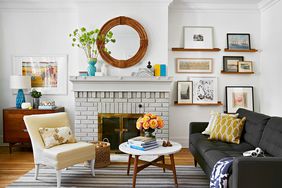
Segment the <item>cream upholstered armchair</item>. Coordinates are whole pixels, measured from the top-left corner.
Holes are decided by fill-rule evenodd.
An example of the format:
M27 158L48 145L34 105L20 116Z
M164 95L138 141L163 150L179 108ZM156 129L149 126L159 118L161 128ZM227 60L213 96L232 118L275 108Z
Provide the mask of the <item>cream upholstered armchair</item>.
M32 143L34 159L35 167L35 179L37 179L39 171L40 164L41 164L55 168L57 177L57 187L60 187L61 183L61 170L79 163L89 160L91 160L91 167L92 175L95 176L94 169L95 147L93 144L85 143L86 142L69 143L60 145L47 149L44 147L44 143L39 132L39 128L54 128L70 126L70 123L68 118L67 113L63 112L62 113L58 113L34 115L24 116L24 121L26 125Z

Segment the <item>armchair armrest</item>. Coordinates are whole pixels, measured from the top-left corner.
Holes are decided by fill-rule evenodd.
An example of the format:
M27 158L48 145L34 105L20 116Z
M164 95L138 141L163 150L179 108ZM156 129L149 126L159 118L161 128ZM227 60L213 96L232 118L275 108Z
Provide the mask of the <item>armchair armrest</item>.
M271 187L275 188L282 187L282 180L281 176L282 166L282 157L260 157L256 158L248 157L240 157L234 159L232 169L232 188L244 188L253 187L260 188Z
M204 131L208 125L208 122L191 122L189 125L189 135L193 134L194 133L200 133Z

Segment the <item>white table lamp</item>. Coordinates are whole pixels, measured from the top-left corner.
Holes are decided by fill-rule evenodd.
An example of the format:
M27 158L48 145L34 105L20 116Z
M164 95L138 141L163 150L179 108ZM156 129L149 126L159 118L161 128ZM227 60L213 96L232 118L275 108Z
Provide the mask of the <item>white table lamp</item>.
M23 89L30 89L31 87L31 77L29 76L21 76L13 75L11 76L10 77L10 88L13 89L18 89L18 92L16 100L16 107L20 109L23 102L25 102L25 98L24 94Z

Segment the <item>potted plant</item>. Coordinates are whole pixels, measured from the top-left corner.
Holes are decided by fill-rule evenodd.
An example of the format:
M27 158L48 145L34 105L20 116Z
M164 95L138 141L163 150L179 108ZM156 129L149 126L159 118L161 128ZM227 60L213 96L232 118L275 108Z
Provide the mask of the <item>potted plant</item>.
M82 48L88 60L88 76L95 76L96 70L95 64L97 63L98 53L98 51L96 43L98 40L101 40L106 44L110 42L115 43L116 40L114 39L113 34L110 30L106 35L107 36L101 35L100 34L100 30L98 29L87 31L85 27L81 27L83 28L73 30L73 33L69 34L69 37L73 38L72 39L72 46L75 47ZM110 54L111 52L106 48L102 49Z
M30 94L31 94L31 96L33 99L33 107L34 109L38 109L40 102L40 97L42 96L41 92L37 91L38 90L33 89Z
M155 132L155 129L160 129L164 127L164 123L161 117L158 116L150 113L146 114L142 117L139 118L136 123L136 128L141 131L144 131L144 136L147 137L151 137L155 138L156 137L152 134Z

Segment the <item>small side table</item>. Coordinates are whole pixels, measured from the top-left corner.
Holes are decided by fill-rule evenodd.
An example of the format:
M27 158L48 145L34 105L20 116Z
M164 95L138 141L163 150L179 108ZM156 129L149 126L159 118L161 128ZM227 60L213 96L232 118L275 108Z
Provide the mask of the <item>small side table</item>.
M171 142L172 146L173 147L165 147L161 146L157 148L151 150L145 151L141 151L134 149L130 148L128 144L126 142L119 145L119 150L125 153L129 154L128 163L127 174L128 176L130 172L130 168L132 157L133 155L134 157L134 167L133 178L132 187L135 188L136 184L136 181L137 173L150 166L151 165L159 167L163 169L163 172L165 172L165 169L171 170L173 173L175 185L178 186L176 171L174 158L174 154L181 150L182 147L181 144L175 142ZM154 160L149 162L147 161L143 161L138 158L141 156L159 156ZM170 158L170 164L165 164L165 160L164 156L169 154ZM139 166L138 165L139 160L145 163ZM161 163L157 162L161 161Z

